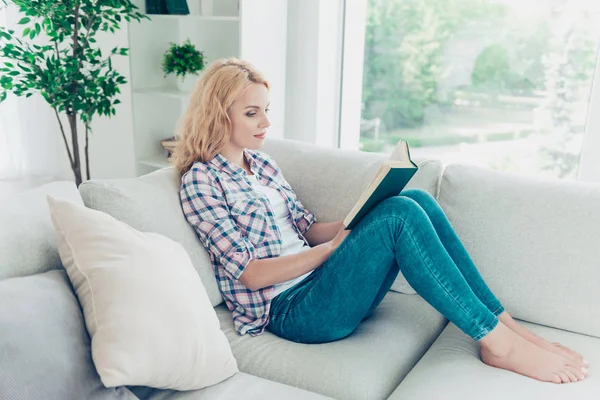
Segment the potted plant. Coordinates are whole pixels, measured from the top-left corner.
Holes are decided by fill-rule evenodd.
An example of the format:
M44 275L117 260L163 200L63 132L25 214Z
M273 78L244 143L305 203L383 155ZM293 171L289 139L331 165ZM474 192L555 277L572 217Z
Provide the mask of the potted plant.
M166 78L169 75L175 75L179 89L184 92L188 92L192 90L194 85L198 78L200 72L205 66L205 57L202 51L200 51L187 39L184 43L180 45L172 43L163 56L162 61L162 69Z
M115 116L115 106L121 102L116 97L120 92L119 85L126 83L126 79L112 68L112 56L127 56L127 48L114 47L108 55L103 55L95 39L98 32L116 32L124 21L139 20L146 18L129 0L93 1L61 0L12 0L24 17L17 23L24 27L20 39L14 31L0 25L0 56L4 59L0 66L0 102L6 99L8 92L27 97L39 92L55 112L77 186L82 182L78 127L79 122L85 129L85 153L86 175L90 179L89 146L89 134L92 130L91 125L94 116ZM61 118L62 114L66 116L70 132L70 146ZM34 41L43 33L45 40ZM7 0L0 0L0 4L7 6Z

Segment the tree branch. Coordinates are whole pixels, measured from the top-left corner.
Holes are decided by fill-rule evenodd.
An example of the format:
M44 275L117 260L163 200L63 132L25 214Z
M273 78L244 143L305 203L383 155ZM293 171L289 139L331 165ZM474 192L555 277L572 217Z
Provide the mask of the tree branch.
M86 172L87 180L91 179L90 178L90 171L89 150L89 141L88 137L89 131L89 123L86 123L85 128L85 152Z
M90 18L90 16L88 16L88 24L85 29L86 29L86 34L83 40L84 40L83 46L89 47L89 43L88 40L90 34L90 30L93 25L93 22L94 20L97 16L97 14L93 14Z
M72 37L73 43L73 59L77 60L77 54L79 42L78 38L79 26L79 17L80 3L78 0L74 12L74 26L73 39ZM75 95L77 88L77 82L74 77L72 77L71 90L72 95ZM68 113L74 113L74 105L71 104ZM76 71L74 71L75 74L79 73L80 63L78 63L78 67Z
M58 122L60 127L61 132L64 142L68 155L71 167L72 168L74 168L73 156L72 156L65 133L63 125L56 107L53 107Z
M60 63L60 54L58 46L58 42L56 41L53 43L55 44L55 48L57 59Z

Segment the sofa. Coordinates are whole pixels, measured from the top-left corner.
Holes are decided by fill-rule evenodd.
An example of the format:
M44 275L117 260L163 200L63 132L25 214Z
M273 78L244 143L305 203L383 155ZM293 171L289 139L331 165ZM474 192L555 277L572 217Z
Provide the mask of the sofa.
M526 327L550 341L557 341L582 353L590 363L589 376L584 381L560 385L542 382L486 365L480 361L479 346L421 298L400 274L383 302L349 337L332 343L308 345L286 341L268 332L256 337L238 335L218 289L208 255L182 214L178 196L179 180L172 167L133 179L90 180L77 187L71 182L53 182L2 201L0 217L0 399L60 399L101 398L197 400L204 399L392 399L600 399L600 379L595 372L600 364L600 185L554 180L545 180L494 171L466 164L444 165L437 160L417 159L419 170L406 187L424 189L436 197L487 282L508 311ZM96 373L81 312L73 292L56 290L68 284L56 245L46 199L46 194L84 204L89 208L102 211L142 232L156 232L178 242L185 248L205 288L241 371L222 382L200 390L179 391L139 386L104 388ZM267 139L263 150L275 160L305 206L322 222L343 219L386 155L327 148L290 140Z

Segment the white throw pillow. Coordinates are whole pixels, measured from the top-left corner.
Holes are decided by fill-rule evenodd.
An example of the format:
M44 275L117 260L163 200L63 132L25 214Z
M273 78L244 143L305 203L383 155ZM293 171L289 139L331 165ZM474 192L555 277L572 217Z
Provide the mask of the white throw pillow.
M160 234L140 232L106 214L75 203L47 196L56 235L59 253L83 310L87 329L91 337L92 357L98 373L104 385L110 387L129 385L186 390L200 389L217 383L238 372L237 363L200 279L183 247L178 243Z

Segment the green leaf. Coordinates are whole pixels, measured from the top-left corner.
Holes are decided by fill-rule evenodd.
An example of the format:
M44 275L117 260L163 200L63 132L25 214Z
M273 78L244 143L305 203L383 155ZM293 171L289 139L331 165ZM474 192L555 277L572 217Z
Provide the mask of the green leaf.
M22 35L22 36L26 36L30 33L31 29L28 27L24 29Z
M25 24L29 22L30 22L31 19L27 17L25 17L21 19L18 23L20 25Z
M9 81L3 80L5 81L0 80L0 85L3 88L7 90L11 90L13 87L12 81L10 79Z
M12 76L19 76L20 74L20 72L16 71L13 71L9 72L9 75Z
M1 93L0 91L0 102L4 102L2 101L6 100L7 96L7 92L6 91L2 91Z

